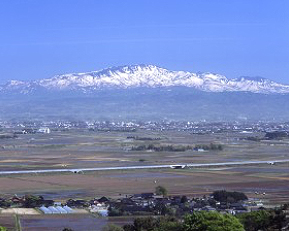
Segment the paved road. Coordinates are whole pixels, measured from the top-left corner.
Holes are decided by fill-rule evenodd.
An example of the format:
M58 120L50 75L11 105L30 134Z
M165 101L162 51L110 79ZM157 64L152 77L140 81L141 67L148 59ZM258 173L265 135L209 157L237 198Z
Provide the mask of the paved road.
M97 171L118 170L123 170L144 169L150 169L171 168L184 168L205 167L217 167L226 166L247 165L267 164L284 163L289 162L289 159L285 159L283 160L271 160L263 161L265 160L259 161L245 161L233 162L211 163L199 163L201 164L195 163L178 164L164 165L158 165L142 166L138 166L116 167L108 167L88 168L66 169L65 168L61 169L55 169L33 170L29 170L9 171L0 171L0 175L24 174L43 173L52 173L71 172L75 173L89 171Z

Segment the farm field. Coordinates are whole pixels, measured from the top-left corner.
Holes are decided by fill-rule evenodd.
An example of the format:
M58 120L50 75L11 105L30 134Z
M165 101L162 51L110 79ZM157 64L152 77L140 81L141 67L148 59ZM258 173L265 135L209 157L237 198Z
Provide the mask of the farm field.
M21 227L21 231L37 231L41 230L46 231L58 231L64 229L65 227L69 227L76 231L84 231L82 230L91 231L101 231L103 227L109 224L113 224L121 226L129 223L133 221L134 217L112 217L106 218L96 217L90 214L82 215L22 215L17 217L15 216L11 216L0 214L0 223L8 229L8 231L13 231L17 230L17 227Z
M41 230L46 231L57 231L61 230L66 227L70 227L72 229L76 231L84 231L82 230L91 231L98 231L102 230L102 228L108 224L115 224L120 226L124 225L133 221L133 217L127 217L105 218L98 218L91 215L54 215L48 216L42 215L44 216L24 216L20 218L21 223L22 231L37 231Z
M86 129L73 129L65 131L53 131L49 134L24 134L12 139L0 139L0 171L15 170L74 168L120 166L150 165L188 163L212 163L236 161L289 159L289 140L267 140L253 141L246 138L251 137L263 138L265 133L249 133L225 132L205 134L193 134L188 131L157 131L139 130L132 132L116 132L90 131ZM42 195L47 198L63 200L70 198L88 198L106 195L113 197L121 195L145 192L153 192L156 185L162 185L166 187L171 195L182 194L193 196L208 194L215 190L221 189L242 191L252 196L257 192L267 194L261 196L266 202L281 203L288 201L289 184L289 163L279 163L274 165L265 165L183 169L126 170L104 171L100 172L68 173L1 175L0 182L2 195L27 194L35 194ZM210 145L211 143L222 146L222 150L205 150L197 151L190 148L184 151L172 150L157 151L153 150L136 150L136 147L140 147L152 145L156 147L194 147L198 145ZM4 131L9 134L13 129Z

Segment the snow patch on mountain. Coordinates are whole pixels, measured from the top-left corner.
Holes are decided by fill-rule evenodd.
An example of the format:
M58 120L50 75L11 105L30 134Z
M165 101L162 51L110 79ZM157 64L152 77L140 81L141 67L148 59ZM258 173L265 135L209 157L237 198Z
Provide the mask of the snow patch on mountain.
M18 90L24 93L30 92L40 87L46 89L63 90L80 89L85 90L90 89L95 90L108 87L113 88L155 87L167 87L180 86L189 87L205 91L212 92L241 91L259 93L289 93L289 85L285 85L274 82L270 80L258 77L241 77L237 79L229 79L222 75L210 73L194 73L182 71L172 71L152 65L132 65L128 66L113 67L101 70L83 73L77 73L58 75L50 78L27 82L13 80L0 88L1 91L10 90Z

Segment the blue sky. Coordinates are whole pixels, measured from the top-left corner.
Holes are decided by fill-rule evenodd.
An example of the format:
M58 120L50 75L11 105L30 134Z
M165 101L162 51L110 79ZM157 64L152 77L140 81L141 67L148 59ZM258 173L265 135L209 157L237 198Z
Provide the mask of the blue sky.
M260 76L289 84L289 1L285 0L150 0L21 0L1 0L0 5L0 82L3 83L10 79L27 80L51 77L56 74L91 71L113 66L131 64L153 64L173 70L185 70L195 72L211 72L223 74L230 78L235 78L241 76Z

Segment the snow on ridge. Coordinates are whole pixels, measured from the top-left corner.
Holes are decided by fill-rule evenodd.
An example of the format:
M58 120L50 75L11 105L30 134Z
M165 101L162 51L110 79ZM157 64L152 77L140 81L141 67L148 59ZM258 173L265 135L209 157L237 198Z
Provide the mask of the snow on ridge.
M27 82L25 82L17 80L11 80L5 85L11 87L15 87L20 86L27 85Z
M125 66L110 68L98 71L76 74L68 74L56 76L52 78L48 79L40 80L39 85L50 88L58 88L60 89L68 87L98 87L110 85L111 86L123 87L123 88L144 86L151 87L185 86L194 87L200 87L205 81L199 76L193 73L181 71L170 71L166 69L151 65L133 65L131 66Z
M222 75L210 73L194 73L182 71L173 71L160 67L152 65L128 65L126 66L113 67L96 71L81 73L77 73L58 75L51 78L29 82L13 81L6 85L7 88L26 88L38 86L47 89L55 89L59 90L70 89L82 89L87 88L96 89L108 87L126 88L141 87L164 87L181 86L190 87L205 91L212 92L239 91L245 91L257 93L289 93L289 85L285 85L263 78L241 77L237 79L229 79Z

